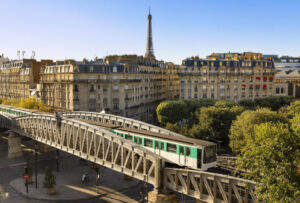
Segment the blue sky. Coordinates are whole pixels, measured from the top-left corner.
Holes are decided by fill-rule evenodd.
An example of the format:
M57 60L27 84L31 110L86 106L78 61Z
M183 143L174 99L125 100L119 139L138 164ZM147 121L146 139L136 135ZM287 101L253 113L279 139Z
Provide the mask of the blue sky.
M86 58L103 57L108 54L133 54L144 55L146 46L147 22L148 7L151 7L152 18L154 51L157 58L178 63L184 58L194 55L204 57L213 52L236 52L251 51L272 54L300 56L300 11L300 0L180 0L52 0L0 0L0 52L11 58L17 58L17 50L26 50L26 56L30 56L32 50L36 50L36 59L47 58L58 60L73 58L79 60Z

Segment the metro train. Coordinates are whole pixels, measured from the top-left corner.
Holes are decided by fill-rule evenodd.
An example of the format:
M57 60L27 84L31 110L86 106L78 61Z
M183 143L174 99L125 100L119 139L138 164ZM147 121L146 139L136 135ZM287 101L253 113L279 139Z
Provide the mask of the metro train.
M206 171L210 168L216 167L216 144L214 143L202 140L185 137L180 137L178 136L159 133L116 125L103 123L89 120L84 121L93 125L99 126L123 138L131 141L136 144L140 145L164 158L168 163L177 165L193 169ZM31 110L30 112L26 111L22 111L21 109L11 108L10 107L1 105L0 107L0 111L21 116L32 115L37 114L39 111Z
M175 164L181 166L204 171L208 170L209 168L216 167L216 144L211 142L185 137L179 137L171 135L163 134L136 129L130 128L126 128L122 127L111 129L109 131L118 135L137 144L142 146L164 158L169 163Z
M103 123L96 121L80 119L76 119L78 120L86 122L90 124L98 126L121 137L141 146L157 154L166 160L168 164L172 165L176 165L187 168L205 171L211 168L216 167L216 144L212 142L196 139L186 137L182 137L160 133L144 130L133 128L125 127L120 125L114 124Z

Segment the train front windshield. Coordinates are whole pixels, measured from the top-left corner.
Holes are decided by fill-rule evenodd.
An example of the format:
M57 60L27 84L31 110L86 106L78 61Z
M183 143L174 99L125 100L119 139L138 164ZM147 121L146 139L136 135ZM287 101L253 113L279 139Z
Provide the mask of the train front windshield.
M216 161L216 145L212 145L214 146L209 146L204 148L204 156L203 163L211 163Z

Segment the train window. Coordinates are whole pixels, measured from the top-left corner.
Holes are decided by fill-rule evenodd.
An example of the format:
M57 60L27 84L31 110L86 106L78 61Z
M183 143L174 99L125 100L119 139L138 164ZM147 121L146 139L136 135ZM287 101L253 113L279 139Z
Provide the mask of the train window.
M164 149L164 143L157 141L155 143L155 148L162 150Z
M209 163L217 161L216 160L216 146L208 146L210 147L205 147L204 150L204 158L203 162L205 163Z
M174 144L167 143L167 152L171 152L176 153L177 149L176 151L176 145Z
M148 147L153 147L153 140L147 139L145 139L145 146Z
M131 135L127 135L126 139L132 141L132 136Z
M136 143L140 145L142 144L142 138L138 137L135 137L135 143Z
M191 152L190 148L187 147L186 150L186 156L190 156Z
M180 154L183 155L184 155L184 147L180 146Z

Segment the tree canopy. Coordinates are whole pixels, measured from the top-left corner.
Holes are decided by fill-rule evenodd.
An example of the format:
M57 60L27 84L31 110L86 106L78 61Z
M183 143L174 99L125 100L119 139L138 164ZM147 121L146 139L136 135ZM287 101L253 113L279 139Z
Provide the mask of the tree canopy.
M156 110L158 121L165 126L167 123L171 123L173 124L180 121L185 118L188 118L188 112L185 103L182 101L166 101L159 104Z
M287 123L287 120L285 116L269 109L265 108L261 108L254 111L250 110L245 111L239 116L237 118L232 124L230 130L229 136L230 140L230 144L229 144L232 149L233 152L238 153L239 153L246 143L245 142L246 136L251 135L253 135L254 127L257 123L258 124L269 122L275 123L280 122Z
M245 141L245 145L241 150L241 155L238 159L237 164L239 168L247 169L247 173L244 174L244 176L257 182L256 191L255 191L258 198L267 202L297 202L300 197L300 193L299 189L300 185L300 177L296 170L299 162L300 152L300 136L290 129L288 124L270 122L268 123L263 123L255 126L253 131L246 132Z
M193 125L192 129L190 131L191 136L202 139L211 139L221 141L223 142L222 145L228 145L228 135L229 131L232 121L236 119L237 115L241 114L244 110L244 108L240 106L234 105L236 106L230 106L232 105L229 101L228 103L224 102L217 102L214 106L206 107L202 107L197 114L198 119L197 123Z
M184 119L188 119L192 122L194 122L193 119L193 113L198 109L204 106L209 106L213 105L216 101L217 100L209 99L198 99L200 100L194 99L190 99L192 100L176 101L165 101L159 104L156 110L157 117L160 124L164 126L166 126L168 122L169 123L174 124Z
M241 105L249 109L262 108L269 108L272 110L276 111L280 109L282 107L288 105L292 102L295 101L295 98L290 96L269 96L271 97L263 98L257 98L253 100L248 99L242 100L238 103Z

